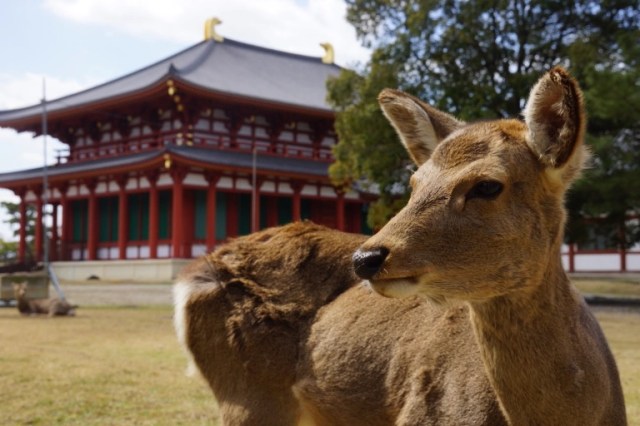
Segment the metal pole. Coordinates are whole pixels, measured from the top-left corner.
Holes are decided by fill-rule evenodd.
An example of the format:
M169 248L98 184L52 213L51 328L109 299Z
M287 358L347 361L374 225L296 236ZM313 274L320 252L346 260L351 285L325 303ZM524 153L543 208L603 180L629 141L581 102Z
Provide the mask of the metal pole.
M47 121L46 94L46 81L43 77L42 118L43 152L43 159L44 163L43 168L43 176L42 207L43 211L41 216L43 222L37 225L42 227L43 235L43 243L44 247L43 260L44 268L47 275L49 274L49 246L46 222L46 208L48 201L48 180L47 157L47 132L48 134Z
M46 94L46 81L43 77L42 116L43 153L43 176L42 207L43 211L41 216L43 222L36 225L43 227L43 246L44 244L43 257L44 271L49 281L52 281L54 287L57 293L62 300L66 299L64 294L60 286L56 276L49 263L49 242L46 224L46 208L48 201L48 179L47 156L47 132L48 134L47 121Z
M258 214L257 203L258 188L256 188L257 183L256 168L257 170L256 164L257 162L258 150L255 145L253 148L253 159L251 171L251 232L255 232L258 231L256 224L256 215Z
M61 287L58 279L53 269L50 264L47 270L51 283L52 283L60 299L65 300L66 300L65 294L64 293Z
M47 135L48 131L47 122L46 93L46 81L43 77L42 114L43 155L43 179L42 204L43 212L41 216L42 218L42 223L36 225L43 227L43 242L44 246L43 259L44 269L49 281L51 281L58 295L61 299L65 300L66 298L62 290L56 275L49 263L49 242L46 224L46 207L48 200L48 179L47 156Z

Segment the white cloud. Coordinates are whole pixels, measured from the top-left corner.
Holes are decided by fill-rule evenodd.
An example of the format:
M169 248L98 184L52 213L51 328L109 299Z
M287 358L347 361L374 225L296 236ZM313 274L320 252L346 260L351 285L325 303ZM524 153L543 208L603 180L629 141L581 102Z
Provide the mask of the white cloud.
M43 161L44 150L42 137L33 138L31 133L18 133L13 130L0 128L0 169L3 173L6 172L42 167ZM57 149L62 149L67 146L53 138L47 137L47 152L48 164L53 164ZM5 222L8 218L5 213L4 209L0 209L0 238L6 240L14 240L13 232ZM19 198L11 191L7 189L0 189L0 201L19 202Z
M74 93L91 86L94 82L81 82L69 79L63 79L53 76L40 74L31 72L19 75L0 73L0 110L17 108L36 104L40 103L43 93L43 79L46 83L46 99L52 99Z
M303 4L295 0L271 0L267 1L243 0L135 0L45 0L45 6L56 15L81 23L100 26L108 30L154 39L178 41L193 44L202 39L204 20L217 15L224 23L217 29L223 36L249 43L286 51L321 57L322 51L318 44L327 41L332 43L336 51L336 61L343 66L366 61L370 53L357 42L354 28L345 21L346 6L343 0L310 0Z
M3 173L8 172L33 168L42 167L43 163L44 149L42 136L34 138L30 132L20 133L10 129L0 128L0 161L0 169ZM56 139L49 136L47 139L47 164L53 164L58 150L68 147Z
M53 77L35 73L28 72L23 75L15 76L8 74L0 74L0 110L29 106L39 103L42 97L43 78L46 82L46 99L53 99L77 92L91 86L93 82L81 82ZM41 137L34 138L30 132L18 133L11 129L0 128L0 168L3 172L8 171L39 167L43 164L43 143ZM57 149L65 149L66 145L53 138L47 137L48 163L53 163Z
M7 74L0 74L0 110L9 109L37 104L42 97L42 88L43 76L46 80L46 87L47 98L55 98L82 90L87 85L71 80L66 80L29 72L19 76ZM12 129L0 128L0 169L3 173L19 170L41 167L43 163L44 150L42 137L34 138L30 132L18 133ZM6 240L14 240L13 230L4 222L8 219L4 210L0 210L0 238ZM65 145L53 138L47 137L47 156L49 165L54 162L56 150L65 148ZM19 202L19 198L11 191L6 189L0 189L0 201Z

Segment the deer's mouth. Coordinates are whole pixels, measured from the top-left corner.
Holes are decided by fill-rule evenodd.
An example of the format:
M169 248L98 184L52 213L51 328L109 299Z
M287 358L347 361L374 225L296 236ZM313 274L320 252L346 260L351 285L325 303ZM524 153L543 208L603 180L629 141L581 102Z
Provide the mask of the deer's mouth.
M383 296L393 298L403 298L418 294L418 277L414 276L408 276L406 277L398 277L379 279L370 279L368 282L372 289L377 293Z

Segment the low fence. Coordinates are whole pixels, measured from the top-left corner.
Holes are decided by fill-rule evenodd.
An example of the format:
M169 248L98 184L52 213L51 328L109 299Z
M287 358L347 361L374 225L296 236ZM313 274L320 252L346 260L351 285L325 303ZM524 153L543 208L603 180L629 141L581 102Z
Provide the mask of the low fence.
M0 301L6 304L15 299L13 284L17 284L26 282L27 284L26 298L30 299L49 298L49 277L43 272L34 272L32 273L10 273L0 274Z

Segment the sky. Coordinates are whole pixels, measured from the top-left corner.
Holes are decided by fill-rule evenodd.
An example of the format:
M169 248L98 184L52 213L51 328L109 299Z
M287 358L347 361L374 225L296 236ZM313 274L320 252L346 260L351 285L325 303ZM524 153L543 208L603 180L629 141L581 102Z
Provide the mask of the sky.
M204 22L211 17L217 17L223 22L215 29L221 36L244 42L294 53L320 57L323 53L320 42L333 43L337 65L352 67L367 61L369 53L356 39L355 30L346 22L346 4L341 0L0 0L0 111L40 103L44 92L46 99L55 99L120 77L171 55L203 40ZM42 137L35 138L29 133L17 133L10 129L0 128L0 173L43 166L44 144ZM54 162L55 151L67 146L49 137L46 142L48 163ZM12 230L4 223L6 216L0 208L0 239L14 240ZM19 201L12 191L0 190L0 201Z

